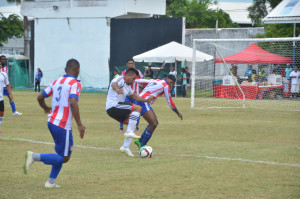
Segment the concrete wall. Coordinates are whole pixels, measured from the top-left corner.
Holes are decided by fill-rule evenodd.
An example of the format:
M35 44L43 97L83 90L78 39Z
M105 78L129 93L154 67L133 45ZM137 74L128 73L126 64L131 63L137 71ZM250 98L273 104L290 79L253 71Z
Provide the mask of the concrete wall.
M67 60L74 58L78 60L81 66L79 79L82 80L83 87L106 88L109 82L109 69L108 65L110 49L110 26L108 26L105 18L96 18L92 19L41 19L35 20L35 56L34 60L35 64L35 68L42 68L44 76L41 82L41 86L47 86L48 84L64 74L64 70Z

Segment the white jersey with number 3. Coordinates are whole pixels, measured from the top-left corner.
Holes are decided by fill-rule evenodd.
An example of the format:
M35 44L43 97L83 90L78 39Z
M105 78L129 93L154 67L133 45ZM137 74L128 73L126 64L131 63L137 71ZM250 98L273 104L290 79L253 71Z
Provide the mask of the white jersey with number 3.
M71 97L75 97L78 101L81 90L81 85L80 83L74 76L70 75L64 75L64 76L56 80L52 83L43 91L43 95L46 97L53 95L52 98L52 110L50 114L48 116L48 122L52 123L57 126L58 126L67 130L71 130L72 128L72 114L70 106L70 102L69 102Z

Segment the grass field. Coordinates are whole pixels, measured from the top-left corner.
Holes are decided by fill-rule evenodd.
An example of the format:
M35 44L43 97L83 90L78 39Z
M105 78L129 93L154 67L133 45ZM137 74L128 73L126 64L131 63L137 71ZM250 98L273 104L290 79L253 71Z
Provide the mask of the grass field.
M23 167L25 151L30 150L41 153L54 153L52 138L47 128L47 117L39 107L36 98L37 94L26 91L13 91L18 111L23 112L23 116L11 116L10 107L6 99L5 104L6 110L4 120L1 126L3 132L0 136L0 198L96 198L236 198L300 198L300 152L297 148L300 144L300 112L283 111L278 112L254 109L227 109L191 110L189 99L178 98L173 100L185 118L181 122L175 113L171 111L164 98L158 99L153 106L159 121L159 125L149 143L155 151L152 159L143 159L139 157L136 146L132 143L131 148L136 157L130 158L119 152L119 148L123 142L123 137L118 130L119 124L107 116L105 109L106 95L95 93L82 93L79 102L82 120L87 129L83 140L79 139L78 132L75 125L73 135L75 144L70 162L64 165L56 182L63 188L47 190L43 187L49 175L50 167L39 162L33 164L28 176L23 174ZM146 123L142 118L140 128L144 130Z

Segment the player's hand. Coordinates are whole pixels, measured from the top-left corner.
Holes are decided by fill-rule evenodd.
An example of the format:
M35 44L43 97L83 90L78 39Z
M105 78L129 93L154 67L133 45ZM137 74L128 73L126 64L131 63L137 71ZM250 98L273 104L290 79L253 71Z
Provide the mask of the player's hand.
M80 136L80 138L83 139L86 127L82 125L80 125L79 127L78 125L78 129Z
M52 110L52 108L47 106L48 107L44 108L44 112L47 114L49 114Z
M156 99L156 97L154 96L149 96L149 99L148 97L147 102L150 102Z
M14 102L13 97L12 95L9 95L9 98L11 102Z
M178 113L178 117L182 118L181 119L182 121L183 117L181 113Z
M119 94L123 94L123 90L122 89L118 89L115 91Z

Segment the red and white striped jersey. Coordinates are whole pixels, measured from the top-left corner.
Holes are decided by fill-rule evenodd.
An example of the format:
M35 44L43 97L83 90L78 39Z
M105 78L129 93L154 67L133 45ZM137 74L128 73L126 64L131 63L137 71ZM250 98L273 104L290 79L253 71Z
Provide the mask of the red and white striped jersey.
M8 74L8 68L5 64L3 67L2 65L1 71L4 72Z
M133 90L135 94L139 95L139 87L138 83L134 82L136 83L134 83L131 85L131 89ZM142 78L143 80L144 77L141 71L137 69L135 70L137 70L139 74L137 78L138 79ZM127 69L123 71L120 75L120 76L124 76L127 70Z
M164 94L169 106L172 110L176 110L177 109L172 99L171 94L171 90L165 79L160 80L158 79L144 80L146 79L140 79L135 81L140 84L147 84L147 86L143 89L139 95L141 97L147 99L150 97L148 96L153 96L157 98L158 97ZM149 104L153 104L155 100L154 100Z
M71 111L70 104L69 102L71 97L75 97L78 101L81 90L81 83L72 75L64 75L64 76L56 80L52 83L43 91L43 95L46 97L53 95L52 98L52 110L50 114L48 116L48 122L65 129L67 130L71 130L72 128L72 120L73 116Z

